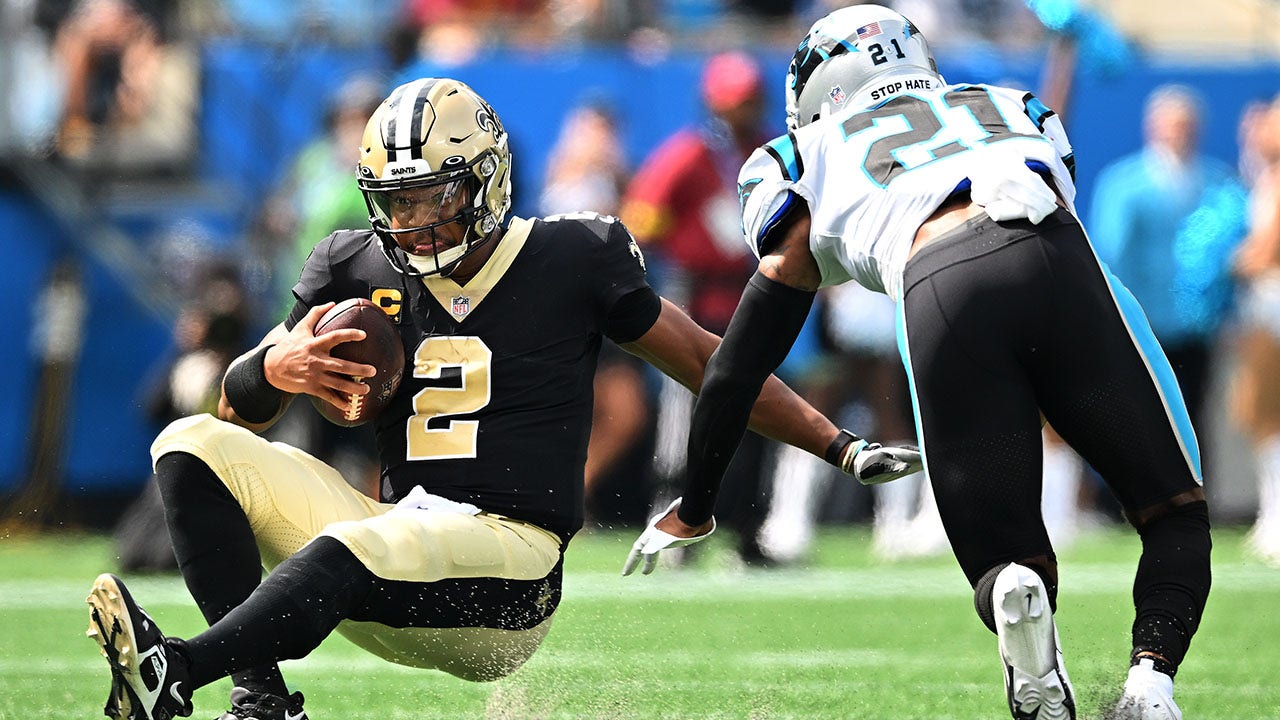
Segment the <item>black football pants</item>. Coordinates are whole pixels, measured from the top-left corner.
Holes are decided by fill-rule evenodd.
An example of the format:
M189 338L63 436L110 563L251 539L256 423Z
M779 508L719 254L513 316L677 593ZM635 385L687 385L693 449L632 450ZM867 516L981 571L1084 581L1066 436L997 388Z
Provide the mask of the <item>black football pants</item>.
M1157 669L1173 675L1200 623L1211 584L1209 523L1202 487L1199 450L1187 409L1172 370L1135 299L1098 259L1075 217L1061 209L1037 226L1026 221L999 224L981 215L923 247L906 265L903 302L899 306L899 340L909 379L925 463L943 523L956 557L972 586L1003 563L1033 561L1056 597L1057 563L1041 515L1042 454L1041 415L1102 476L1143 538L1143 549L1134 580L1133 662L1140 653L1157 652Z

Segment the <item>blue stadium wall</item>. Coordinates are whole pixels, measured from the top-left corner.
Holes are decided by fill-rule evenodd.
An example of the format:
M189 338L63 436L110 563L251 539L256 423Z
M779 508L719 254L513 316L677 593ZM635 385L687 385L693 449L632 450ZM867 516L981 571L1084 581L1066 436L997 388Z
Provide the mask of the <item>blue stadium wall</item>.
M159 205L165 210L114 218L126 232L139 236L188 212L211 231L214 244L234 251L250 218L297 150L320 131L324 107L334 89L353 73L373 71L387 79L388 85L419 75L445 74L466 80L494 105L511 134L516 165L516 215L533 215L546 157L566 113L580 100L605 98L618 112L630 162L634 167L666 134L701 117L696 90L703 55L677 54L658 62L642 62L620 51L572 50L552 55L509 54L451 69L419 65L397 71L388 69L376 49L281 49L254 44L225 42L206 47L202 57L199 168L218 190L218 201L206 207ZM137 491L149 471L148 445L155 430L142 417L139 397L148 376L171 350L168 318L149 315L105 269L86 259L88 302L85 350L75 376L69 412L64 490L72 494ZM1104 164L1139 147L1141 105L1148 92L1161 83L1176 81L1198 88L1209 105L1202 142L1206 152L1234 163L1236 155L1236 123L1245 104L1280 92L1280 65L1265 64L1200 67L1164 65L1141 60L1109 75L1080 71L1067 121L1078 159L1079 206L1087 218L1092 181ZM35 297L53 259L74 246L74 229L61 227L37 201L0 192L0 249L8 267L0 275L0 289L11 311L0 315L0 363L8 371L0 375L0 493L13 489L24 475L28 464L33 391L38 370L31 348ZM1015 84L1035 89L1041 72L1040 58L994 54L953 56L943 51L938 59L949 80ZM777 52L760 58L776 81L769 112L781 132L781 73L789 56Z

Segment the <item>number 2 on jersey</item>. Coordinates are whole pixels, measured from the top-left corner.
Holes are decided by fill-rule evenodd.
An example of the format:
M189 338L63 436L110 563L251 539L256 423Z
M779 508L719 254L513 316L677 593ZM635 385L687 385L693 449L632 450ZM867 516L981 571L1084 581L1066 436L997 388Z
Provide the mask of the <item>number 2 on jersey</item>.
M421 379L441 381L439 385L427 386L414 395L412 402L414 414L407 422L407 461L473 458L477 457L478 420L448 420L444 427L432 428L428 425L432 419L473 413L487 406L491 400L491 368L492 352L481 338L472 336L441 336L425 338L414 353L413 377Z
M968 142L958 138L930 150L926 146L944 129L944 119L932 102L913 95L901 95L879 107L852 115L841 126L847 139L880 125L882 121L900 117L908 129L878 139L869 145L863 168L869 178L884 188L897 176L948 156L1011 137L1043 138L1042 136L1015 132L1008 124L988 92L981 88L966 87L948 92L940 98L947 109L967 109L967 113L950 115L949 120L968 119L967 127L956 129L963 136L974 138ZM903 152L918 146L930 157L909 164L903 160Z

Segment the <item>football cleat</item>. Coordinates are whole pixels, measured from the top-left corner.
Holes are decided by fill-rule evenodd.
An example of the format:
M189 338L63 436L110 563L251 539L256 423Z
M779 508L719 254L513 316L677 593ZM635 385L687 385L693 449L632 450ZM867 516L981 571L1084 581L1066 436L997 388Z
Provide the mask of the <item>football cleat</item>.
M302 693L296 692L286 698L270 693L257 693L242 687L234 687L230 693L231 709L220 716L217 720L307 720L307 716L302 706L304 699Z
M1004 665L1004 678L1009 709L1014 720L1076 720L1074 694L1063 664L1062 654L1046 588L1038 574L1023 565L1011 564L998 574L993 590L994 613L999 641L999 649Z
M98 644L112 671L112 686L104 710L105 716L122 720L169 720L175 716L188 716L192 713L185 661L168 644L153 620L132 599L122 581L110 574L102 574L96 579L92 590L86 601L90 607L90 623L86 635Z
M1141 659L1137 664L1130 667L1123 694L1114 712L1109 717L1115 720L1182 720L1182 713L1173 699L1173 681L1171 677L1155 670L1151 659Z

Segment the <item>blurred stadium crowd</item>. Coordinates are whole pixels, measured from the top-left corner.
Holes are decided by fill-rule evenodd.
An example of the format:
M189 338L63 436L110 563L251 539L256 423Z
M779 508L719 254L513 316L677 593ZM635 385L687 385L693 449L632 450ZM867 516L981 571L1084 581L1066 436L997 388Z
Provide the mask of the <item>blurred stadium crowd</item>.
M147 490L149 439L171 418L211 409L224 366L291 307L290 289L310 248L335 228L366 227L367 213L352 173L367 116L392 86L416 76L447 75L467 81L496 106L513 138L517 216L593 211L620 216L643 245L654 285L712 331L722 331L754 264L739 236L735 172L752 148L783 131L782 78L794 43L813 19L844 3L826 0L220 0L0 0L0 244L6 259L0 389L0 522L9 527L112 526L124 512L156 517ZM960 75L1029 88L1062 114L1077 148L1081 210L1105 259L1143 302L1189 393L1206 457L1206 485L1221 521L1257 524L1280 562L1280 459L1280 279L1280 48L1264 38L1247 53L1207 42L1172 55L1145 47L1111 21L1145 3L1118 3L1114 17L1068 0L906 0L888 3L915 20ZM747 562L783 562L802 557L815 522L876 522L878 550L896 556L945 550L921 483L897 483L882 497L828 476L824 465L752 440L744 444L721 506ZM680 469L691 397L614 348L604 353L596 380L596 420L587 463L589 518L602 525L642 523ZM844 286L825 293L802 341L783 367L784 379L842 425L885 442L910 441L914 430L887 299ZM1118 520L1092 474L1047 433L1046 516L1064 541L1089 523ZM371 431L338 431L299 402L276 436L329 459L358 488L375 488ZM165 552L135 564L164 566ZM1258 4L1273 19L1280 3Z

